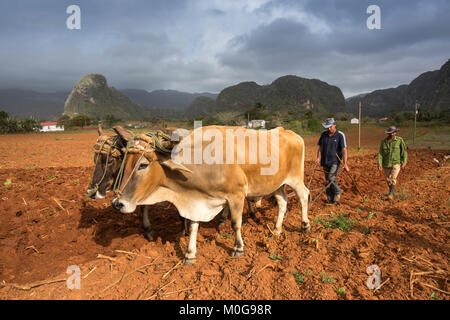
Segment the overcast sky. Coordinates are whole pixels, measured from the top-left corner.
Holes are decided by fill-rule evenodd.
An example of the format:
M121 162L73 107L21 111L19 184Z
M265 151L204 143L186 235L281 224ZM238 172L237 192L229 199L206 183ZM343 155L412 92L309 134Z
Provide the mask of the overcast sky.
M228 86L244 81L254 81L260 84L269 84L278 77L288 74L319 79L340 87L346 97L365 92L408 83L422 72L439 69L450 57L450 1L444 0L414 1L346 0L276 0L163 0L157 1L87 0L83 1L49 0L0 0L0 88L21 88L42 91L70 90L83 75L90 73L100 73L106 76L109 84L121 89L130 88L151 90L160 89L172 89L191 92L218 92ZM77 4L81 9L81 30L69 30L66 26L67 6ZM381 8L381 30L369 30L366 25L368 6L374 4Z

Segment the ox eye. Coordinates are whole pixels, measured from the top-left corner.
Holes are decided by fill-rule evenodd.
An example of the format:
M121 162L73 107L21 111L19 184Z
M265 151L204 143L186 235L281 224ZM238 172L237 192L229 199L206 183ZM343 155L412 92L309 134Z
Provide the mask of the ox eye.
M147 168L148 166L148 164L146 163L141 163L139 166L138 170L142 170Z

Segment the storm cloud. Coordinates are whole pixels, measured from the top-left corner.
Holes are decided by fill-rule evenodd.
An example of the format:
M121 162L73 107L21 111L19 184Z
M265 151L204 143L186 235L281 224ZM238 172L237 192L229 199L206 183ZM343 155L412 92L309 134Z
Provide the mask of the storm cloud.
M317 78L340 87L346 96L407 83L423 72L437 69L449 59L450 45L450 3L446 1L334 1L330 0L316 1L220 0L132 1L105 0L87 1L19 1L5 0L0 3L0 34L2 46L0 53L0 88L19 88L43 91L69 90L86 73L101 73L107 77L109 84L118 88L170 89L194 92L218 92L225 87L243 81L255 81L260 84L270 83L279 76L291 74L309 78ZM66 29L66 7L75 3L81 7L81 30ZM370 30L366 27L367 7L373 3L381 8L381 30Z

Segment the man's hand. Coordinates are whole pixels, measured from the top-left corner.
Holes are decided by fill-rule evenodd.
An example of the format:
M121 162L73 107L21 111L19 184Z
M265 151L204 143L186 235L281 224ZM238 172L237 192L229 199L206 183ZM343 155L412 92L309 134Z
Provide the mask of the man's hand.
M344 169L348 172L350 172L350 170L347 163L344 163Z
M378 166L379 173L382 175L383 172L383 168L380 166Z
M401 167L401 168L403 171L406 166L406 164L402 164Z

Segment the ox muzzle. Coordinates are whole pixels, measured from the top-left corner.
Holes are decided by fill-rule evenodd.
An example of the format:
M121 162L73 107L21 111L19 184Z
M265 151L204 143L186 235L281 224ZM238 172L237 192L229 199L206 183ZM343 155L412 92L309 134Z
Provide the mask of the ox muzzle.
M136 207L136 205L128 202L128 201L122 199L116 198L112 200L112 206L117 210L118 210L123 213L131 213L135 211Z

